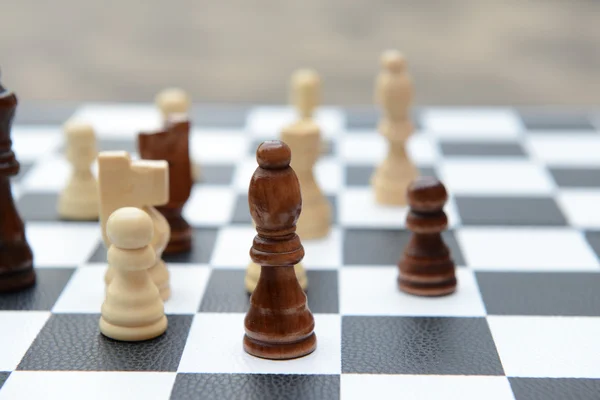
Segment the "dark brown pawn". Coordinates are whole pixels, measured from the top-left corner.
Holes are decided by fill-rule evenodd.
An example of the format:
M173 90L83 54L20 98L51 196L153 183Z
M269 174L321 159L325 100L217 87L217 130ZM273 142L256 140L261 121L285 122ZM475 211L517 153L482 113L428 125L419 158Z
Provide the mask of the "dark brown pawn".
M261 273L257 286L250 299L250 308L245 319L244 350L255 356L270 359L292 359L312 353L316 347L316 337L314 333L314 318L307 305L307 298L297 280L293 267L304 258L304 249L296 232L296 223L300 215L302 202L299 182L295 173L289 165L291 160L291 149L282 141L269 141L261 144L257 150L257 159L259 166L255 171L251 180L249 190L249 206L251 215L256 224L257 235L254 239L250 254L253 261L261 266Z
M12 195L10 177L15 175L19 172L20 166L12 150L11 131L12 123L17 105L17 98L14 93L8 91L0 85L0 291L4 292L20 290L34 285L36 276L33 266L33 258L31 249L25 237L23 222L16 209Z
M447 200L447 193L443 184L435 178L429 177L420 177L410 184L407 192L410 209L406 220L407 228L413 232L411 239L405 250L399 265L400 273L398 280L399 288L403 291L414 295L427 296L440 296L449 294L455 291L457 283L455 275L455 266L448 248L442 240L441 232L447 228L447 217L443 210L445 204Z
M169 202L163 206L155 207L168 221L171 231L170 239L164 252L166 254L187 252L191 250L192 244L192 228L182 216L183 208L190 196L193 182L191 174L191 167L189 153L189 143L190 121L183 115L172 115L169 119L165 130L147 133L139 133L138 138L139 155L144 159L155 160L166 160L169 165Z

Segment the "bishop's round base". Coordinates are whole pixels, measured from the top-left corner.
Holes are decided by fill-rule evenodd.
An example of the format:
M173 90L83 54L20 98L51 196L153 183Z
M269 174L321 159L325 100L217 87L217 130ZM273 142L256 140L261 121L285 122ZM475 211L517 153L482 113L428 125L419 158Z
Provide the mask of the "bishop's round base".
M314 332L312 334L300 341L289 343L270 343L258 341L251 338L247 335L244 336L243 346L245 351L250 354L257 357L274 360L287 360L302 357L312 353L316 350L316 336Z
M114 325L108 322L102 317L101 318L99 324L100 330L102 334L112 339L122 341L141 341L153 339L161 335L166 331L168 324L166 316L163 317L151 325L139 327L127 327Z
M32 266L28 268L13 272L0 273L0 292L10 292L19 291L34 286L36 282L36 275L35 271Z
M248 265L246 272L245 280L245 284L246 290L250 293L252 293L256 287L259 279L261 270L261 266L253 262ZM307 275L302 263L298 263L294 268L296 276L301 287L305 291L307 290L308 282Z
M455 277L446 278L442 280L438 280L434 277L430 282L422 281L417 282L413 280L407 279L401 275L398 278L398 285L400 290L411 295L431 297L438 297L452 294L456 291L457 281Z

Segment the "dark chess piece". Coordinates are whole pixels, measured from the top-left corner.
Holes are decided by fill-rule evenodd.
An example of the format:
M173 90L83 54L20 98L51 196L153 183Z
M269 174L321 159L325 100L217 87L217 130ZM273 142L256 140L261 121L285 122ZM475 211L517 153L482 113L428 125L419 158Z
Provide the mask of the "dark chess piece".
M27 242L24 230L24 224L17 210L13 199L10 178L18 174L20 166L12 149L11 132L12 124L18 102L16 95L0 85L0 292L17 291L35 285L36 276L33 266L33 257L31 248Z
M188 252L192 247L192 228L182 216L183 208L190 196L193 183L191 172L191 166L189 152L189 144L190 122L185 115L174 114L169 117L165 130L138 134L138 148L141 158L153 160L166 160L169 165L169 202L163 206L156 206L157 210L165 217L169 224L171 232L169 241L164 251L164 254Z
M257 159L259 166L255 171L251 180L249 190L249 206L251 215L256 224L257 234L254 239L250 254L253 261L261 266L260 278L250 300L250 308L245 319L244 350L252 355L269 359L292 359L312 353L316 348L316 336L314 332L314 318L307 305L307 298L297 279L294 268L304 257L304 249L296 232L296 223L300 215L302 203L299 181L290 165L291 157L291 149L282 141L266 141L257 148Z
M446 229L448 222L443 209L448 197L447 192L443 184L435 178L429 177L419 177L410 184L407 191L408 203L410 208L406 221L407 227L413 234L405 250L399 265L400 273L398 280L400 290L414 295L425 296L440 296L449 294L455 291L457 283L455 275L455 266L448 248L443 241L441 232Z

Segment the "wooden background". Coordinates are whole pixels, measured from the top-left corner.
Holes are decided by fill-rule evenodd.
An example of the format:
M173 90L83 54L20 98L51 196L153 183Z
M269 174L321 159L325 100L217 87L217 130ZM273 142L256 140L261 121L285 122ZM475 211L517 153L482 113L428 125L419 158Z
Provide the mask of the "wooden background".
M378 68L379 53L386 48L398 48L407 55L417 88L416 103L425 105L600 105L600 0L326 0L278 1L256 0L203 1L195 0L159 1L107 0L103 1L58 0L44 2L35 0L0 0L3 15L0 39L0 65L4 84L17 92L22 99L148 101L164 86L178 85L188 89L196 102L225 103L286 103L289 74L297 67L312 66L323 74L324 102L332 104L368 104L372 102L373 80Z

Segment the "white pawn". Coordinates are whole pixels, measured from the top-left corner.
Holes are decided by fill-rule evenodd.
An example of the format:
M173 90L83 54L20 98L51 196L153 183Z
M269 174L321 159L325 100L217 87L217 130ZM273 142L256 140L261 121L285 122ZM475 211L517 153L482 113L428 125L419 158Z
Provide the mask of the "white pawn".
M75 220L98 220L99 211L98 184L91 170L91 165L97 157L96 140L94 131L91 125L76 121L67 121L63 127L66 139L66 157L73 167L71 175L67 184L60 194L57 207L59 216L64 219Z
M116 340L125 341L139 341L151 339L159 336L164 333L167 328L167 319L164 312L164 305L157 287L149 276L148 269L154 265L156 256L154 249L150 245L154 230L153 224L150 216L140 209L133 207L124 207L113 212L107 221L106 232L112 244L108 251L108 265L114 269L114 276L107 288L105 300L101 308L100 331L106 336Z

